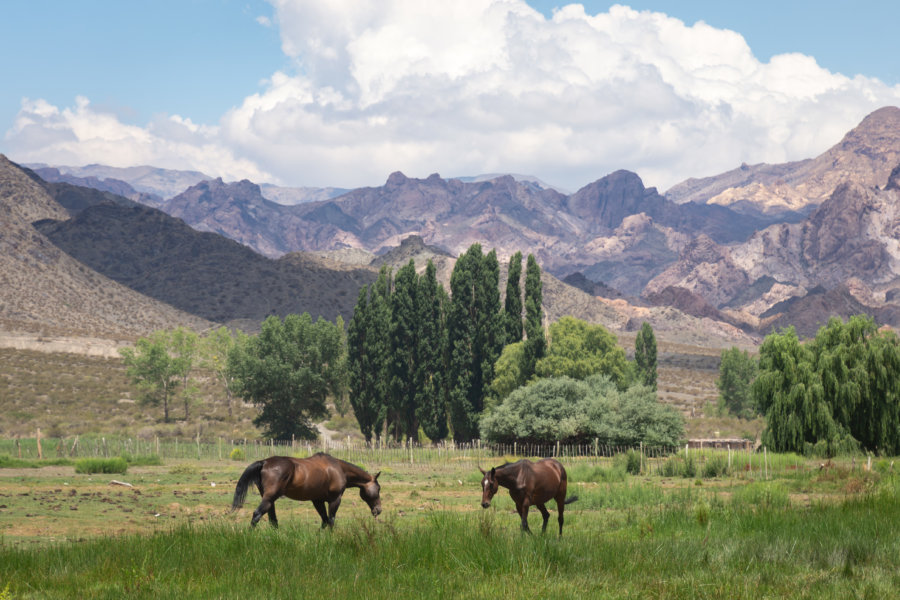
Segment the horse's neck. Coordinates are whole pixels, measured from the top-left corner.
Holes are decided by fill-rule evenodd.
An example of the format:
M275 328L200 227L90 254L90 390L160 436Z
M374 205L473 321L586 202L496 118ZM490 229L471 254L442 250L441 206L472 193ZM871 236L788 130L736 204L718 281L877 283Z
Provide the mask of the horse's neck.
M506 488L514 488L518 486L518 480L523 467L519 464L514 463L501 468L497 468L495 472L498 484Z
M371 477L366 471L354 465L342 461L341 466L347 480L347 487L358 487L370 481Z

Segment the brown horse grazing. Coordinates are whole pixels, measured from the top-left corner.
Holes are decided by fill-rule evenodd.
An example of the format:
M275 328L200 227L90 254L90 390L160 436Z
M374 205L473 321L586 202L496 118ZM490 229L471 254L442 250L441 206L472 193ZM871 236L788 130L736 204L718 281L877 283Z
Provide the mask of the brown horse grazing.
M360 496L367 504L376 518L381 512L380 485L377 480L380 472L373 477L360 467L320 452L308 458L298 459L290 457L276 456L252 463L245 469L236 486L232 506L232 512L243 505L250 482L255 483L261 494L262 501L253 513L251 525L255 526L264 514L268 513L270 525L278 526L274 505L275 500L283 496L299 501L310 500L322 519L322 528L334 525L335 516L341 502L342 495L347 487L360 487Z
M558 512L559 533L561 537L564 520L564 505L577 501L577 495L566 499L567 485L567 475L563 466L556 459L546 458L533 463L525 459L493 468L489 472L478 468L484 476L482 483L483 492L482 503L483 508L488 508L500 485L509 489L510 495L515 502L517 511L521 518L521 527L524 532L531 533L527 519L530 506L535 505L543 516L542 532L546 531L550 514L544 504L555 498Z

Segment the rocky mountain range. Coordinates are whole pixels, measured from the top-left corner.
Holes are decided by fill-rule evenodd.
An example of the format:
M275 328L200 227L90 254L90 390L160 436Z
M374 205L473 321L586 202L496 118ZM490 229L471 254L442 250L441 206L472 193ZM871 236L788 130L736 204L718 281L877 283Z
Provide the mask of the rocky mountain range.
M544 269L547 316L574 314L625 332L648 319L656 329L726 340L792 323L808 336L830 316L869 312L880 322L900 326L900 223L896 209L900 184L900 109L887 107L869 115L839 143L817 158L780 165L746 165L713 178L687 180L661 195L633 173L618 170L569 195L525 177L446 179L434 174L422 180L395 173L380 187L322 191L319 199L295 204L267 199L264 187L250 181L231 182L200 176L178 194L154 196L133 184L135 174L150 177L149 167L126 173L132 180L100 177L101 166L76 173L45 166L36 172L52 182L31 178L44 194L66 208L66 220L53 211L37 212L35 235L74 256L86 266L140 292L209 320L247 323L303 307L327 317L349 313L359 286L372 279L380 261L398 265L413 257L421 267L430 256L448 281L454 257L476 242L497 250L502 262L515 251L533 252ZM182 176L156 172L155 177L183 181ZM334 292L316 305L320 288ZM81 184L99 188L87 193Z
M314 253L290 253L273 260L218 234L193 230L180 219L124 198L109 199L108 193L76 186L44 183L36 174L4 159L0 163L0 209L17 217L3 220L0 236L3 245L3 293L0 297L0 333L29 331L44 334L132 339L156 329L185 325L201 331L222 322L253 332L267 315L305 312L331 319L339 315L349 320L360 287L375 280L380 264L397 267L413 259L422 270L427 259L436 263L439 278L447 285L456 259L443 249L427 245L419 236L406 237L398 246L378 255L361 250L342 250ZM549 322L569 313L622 332L637 329L644 320L652 323L662 339L668 336L677 341L716 347L734 344L752 344L752 338L734 327L667 308L639 307L605 301L544 274L545 313ZM49 190L65 189L57 201ZM352 253L352 265L334 259L346 259ZM500 267L505 281L506 263Z
M807 213L826 200L841 183L852 182L867 187L883 186L892 170L900 163L900 107L884 107L870 114L838 143L816 158L781 164L742 165L738 168L716 176L698 179L690 178L666 191L666 197L677 203L691 202L722 205L750 215L791 213L797 211Z
M108 337L116 339L129 339L152 330L180 325L201 329L212 325L208 321L147 297L92 270L63 251L32 226L33 222L44 220L66 220L70 215L47 191L41 184L0 154L0 328L7 331L22 331L45 335L72 335Z

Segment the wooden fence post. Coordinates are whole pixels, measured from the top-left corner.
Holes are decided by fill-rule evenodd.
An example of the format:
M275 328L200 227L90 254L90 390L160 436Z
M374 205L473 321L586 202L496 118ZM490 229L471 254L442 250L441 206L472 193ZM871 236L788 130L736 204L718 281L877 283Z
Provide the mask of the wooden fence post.
M41 433L40 428L37 428L36 435L36 443L37 447L38 459L42 459L43 458L42 454L41 437Z

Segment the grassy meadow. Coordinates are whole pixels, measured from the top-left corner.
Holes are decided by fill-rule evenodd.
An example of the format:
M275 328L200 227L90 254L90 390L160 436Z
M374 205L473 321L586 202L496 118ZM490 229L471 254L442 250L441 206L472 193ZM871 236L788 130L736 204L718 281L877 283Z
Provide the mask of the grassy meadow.
M661 477L659 468L637 476L627 474L624 456L609 459L566 459L570 492L580 499L566 507L564 537L557 538L554 503L547 535L522 535L508 493L502 489L489 510L480 508L480 474L472 461L447 459L411 464L362 464L371 471L381 470L383 514L374 520L354 489L345 494L334 531L321 531L313 505L281 498L276 504L281 528L274 530L264 520L252 531L248 522L259 497L253 491L241 511L228 513L235 482L247 462L193 461L129 467L125 474L79 474L69 465L0 468L0 586L12 598L128 597L179 598L297 597L368 598L488 598L505 597L568 598L890 598L900 587L900 486L889 460L874 461L871 470L863 461L813 462L794 456L771 456L770 476L736 467L718 477ZM532 509L530 521L533 531L540 531L540 515ZM697 458L713 462L714 452Z

